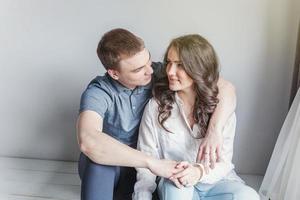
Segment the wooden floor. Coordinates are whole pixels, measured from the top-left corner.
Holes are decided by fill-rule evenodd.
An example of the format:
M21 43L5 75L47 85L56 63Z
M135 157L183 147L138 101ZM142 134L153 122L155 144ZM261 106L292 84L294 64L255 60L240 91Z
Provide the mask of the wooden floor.
M80 200L80 180L77 171L77 162L68 162L44 160L1 157L0 158L0 200ZM257 190L259 187L262 180L262 176L248 175L240 175L248 184Z

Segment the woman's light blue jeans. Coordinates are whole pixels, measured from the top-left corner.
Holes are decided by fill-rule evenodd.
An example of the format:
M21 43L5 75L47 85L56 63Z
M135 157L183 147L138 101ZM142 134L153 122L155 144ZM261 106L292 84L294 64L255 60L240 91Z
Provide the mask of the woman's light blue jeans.
M161 179L158 186L158 193L161 200L260 200L259 196L255 190L248 186L243 183L237 181L223 180L220 181L215 184L206 184L198 183L197 185L189 187L184 187L180 189L175 186L170 180L165 179Z

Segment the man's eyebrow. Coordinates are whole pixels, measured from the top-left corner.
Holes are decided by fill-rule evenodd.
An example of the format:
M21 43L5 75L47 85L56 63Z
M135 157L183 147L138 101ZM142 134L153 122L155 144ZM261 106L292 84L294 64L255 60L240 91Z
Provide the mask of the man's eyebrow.
M146 66L146 65L151 59L151 54L148 50L149 56L149 58L146 64L131 71L133 72L138 70L141 69Z

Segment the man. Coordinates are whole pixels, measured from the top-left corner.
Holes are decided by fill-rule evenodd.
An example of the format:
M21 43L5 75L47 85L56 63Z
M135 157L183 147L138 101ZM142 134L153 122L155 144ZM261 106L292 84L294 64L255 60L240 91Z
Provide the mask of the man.
M177 162L168 160L157 160L134 149L136 145L139 124L142 116L144 107L151 97L151 89L152 85L161 73L162 68L160 63L152 63L149 51L145 48L143 40L126 30L122 29L115 29L106 33L101 39L98 46L97 53L101 62L108 72L103 76L99 76L92 80L82 95L80 107L80 113L77 124L78 139L81 152L79 164L79 173L82 181L81 192L81 198L85 200L111 200L114 198L127 199L131 199L131 195L135 181L135 171L133 167L147 168L158 176L169 178L183 169L176 168ZM211 119L208 129L207 135L199 150L198 160L203 159L210 163L212 168L216 160L220 157L219 152L222 142L221 131L228 117L235 110L235 93L232 85L221 78L219 86L219 96L220 101Z

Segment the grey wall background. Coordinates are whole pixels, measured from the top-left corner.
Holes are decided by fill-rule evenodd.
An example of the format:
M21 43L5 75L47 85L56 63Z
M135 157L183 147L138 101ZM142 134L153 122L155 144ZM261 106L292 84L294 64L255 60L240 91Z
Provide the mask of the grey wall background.
M156 0L150 1L127 0L113 1L87 1L29 0L25 1L9 0L0 0L0 74L1 136L0 155L31 158L70 160L77 160L79 152L76 139L75 126L80 95L90 80L97 75L105 73L95 51L98 41L103 33L113 28L120 27L127 28L144 39L148 48L151 52L154 60L161 60L164 51L171 38L188 33L198 33L206 37L214 46L220 58L223 76L235 84L238 97L237 115L238 121L234 160L238 172L263 174L266 168L280 129L287 112L296 44L296 40L300 11L300 4L298 0L229 0L225 1L211 0L163 1Z

